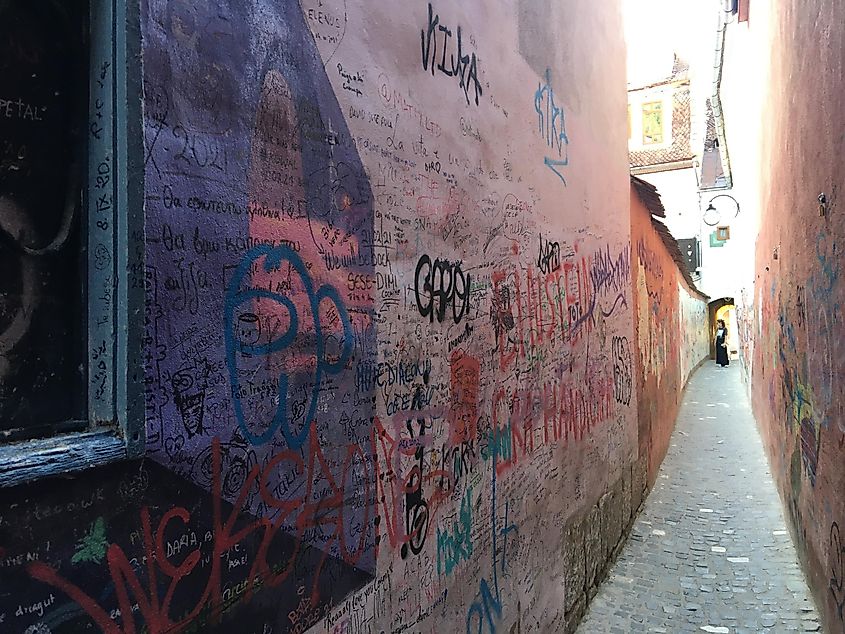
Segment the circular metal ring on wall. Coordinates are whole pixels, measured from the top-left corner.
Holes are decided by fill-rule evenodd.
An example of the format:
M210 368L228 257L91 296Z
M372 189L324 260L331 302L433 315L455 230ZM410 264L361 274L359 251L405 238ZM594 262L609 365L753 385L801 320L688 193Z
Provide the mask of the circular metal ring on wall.
M722 220L723 214L729 220L737 217L740 210L739 202L733 197L727 194L720 194L713 197L704 213L704 222L709 226L717 226ZM734 205L714 205L714 201L721 198L727 198L731 200ZM732 212L730 207L733 207Z

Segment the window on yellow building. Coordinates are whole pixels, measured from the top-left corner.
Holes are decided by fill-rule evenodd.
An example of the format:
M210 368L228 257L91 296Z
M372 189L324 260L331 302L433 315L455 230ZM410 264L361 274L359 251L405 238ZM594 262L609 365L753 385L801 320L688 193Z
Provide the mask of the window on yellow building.
M642 104L642 139L643 145L661 144L664 142L663 125L663 117L662 102L659 101L655 102L650 102Z

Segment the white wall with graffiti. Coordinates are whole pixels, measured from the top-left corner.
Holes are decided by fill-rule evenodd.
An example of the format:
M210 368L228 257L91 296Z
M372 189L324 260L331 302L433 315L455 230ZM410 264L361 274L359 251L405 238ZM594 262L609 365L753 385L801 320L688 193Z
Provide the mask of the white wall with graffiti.
M682 383L685 384L691 374L697 367L699 363L709 355L710 345L710 338L708 324L708 306L701 298L690 294L679 281L678 284L681 316L680 325L682 342L681 351L681 369Z

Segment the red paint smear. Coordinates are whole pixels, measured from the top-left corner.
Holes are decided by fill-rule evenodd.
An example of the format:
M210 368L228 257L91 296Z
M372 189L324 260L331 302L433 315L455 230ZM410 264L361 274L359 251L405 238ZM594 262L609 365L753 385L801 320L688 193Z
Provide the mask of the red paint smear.
M322 566L334 541L338 541L342 558L349 565L356 565L365 551L371 508L365 504L361 535L356 545L346 542L344 514L346 501L354 497L345 491L353 461L366 465L361 448L356 445L348 445L341 480L335 480L313 433L310 437L306 465L299 453L285 451L277 455L262 469L256 466L249 472L228 516L224 516L222 489L222 463L219 439L214 438L212 448L212 506L213 516L210 570L204 592L182 620L174 623L170 617L170 605L178 584L194 572L202 556L198 548L191 551L180 565L174 566L166 557L165 533L169 523L179 521L188 528L191 518L190 512L182 507L174 507L165 512L153 531L148 506L140 510L147 574L139 577L122 547L116 543L109 546L107 558L110 577L114 585L123 621L121 628L96 601L50 566L41 562L33 562L26 567L30 576L63 592L80 606L106 634L133 634L137 631L132 596L138 605L138 613L149 634L170 634L184 630L206 609L215 622L227 606L223 606L222 567L225 553L253 533L259 533L261 541L249 573L243 601L248 602L259 585L277 586L288 577L302 545L305 531L316 526L330 537L314 575L312 602L319 600L318 585ZM285 500L278 499L271 494L269 481L280 464L288 460L301 472L308 487L301 497ZM280 569L267 560L269 548L287 519L296 513L295 547L289 561ZM235 523L245 520L249 495L256 486L265 503L281 512L274 521L258 517L235 532ZM321 488L320 499L316 499L313 488L318 472L328 488ZM158 593L159 577L170 579L162 602ZM365 475L363 499L370 500L370 478Z
M478 402L480 371L480 365L478 360L465 354L460 350L455 350L450 357L451 385L451 396L452 406L449 413L450 431L450 441L453 445L462 442L477 439Z

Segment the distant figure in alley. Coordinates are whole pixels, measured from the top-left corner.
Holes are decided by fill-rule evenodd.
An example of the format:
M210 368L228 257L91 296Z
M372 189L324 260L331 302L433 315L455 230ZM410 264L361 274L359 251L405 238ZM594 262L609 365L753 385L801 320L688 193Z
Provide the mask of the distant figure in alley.
M718 366L725 367L729 365L729 358L727 340L728 332L724 320L721 319L717 321L716 341L716 362Z

